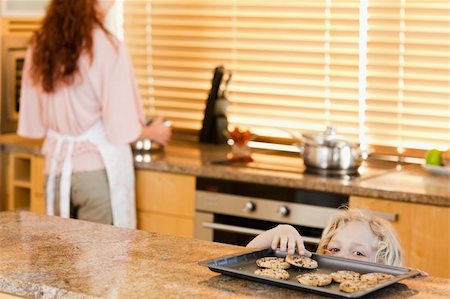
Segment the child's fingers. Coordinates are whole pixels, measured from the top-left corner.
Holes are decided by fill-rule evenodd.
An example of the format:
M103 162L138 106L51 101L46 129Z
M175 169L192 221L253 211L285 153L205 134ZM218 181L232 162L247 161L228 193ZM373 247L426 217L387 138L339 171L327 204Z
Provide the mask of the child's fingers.
M422 277L427 277L430 275L426 272L421 270L419 270L421 278Z
M412 270L417 270L419 273L418 277L428 277L429 275L428 273L417 268L409 268Z
M280 249L281 251L285 251L287 250L287 246L288 238L285 236L281 236L280 241Z
M293 255L295 253L296 247L296 240L293 238L289 238L287 248L288 250L288 254Z
M277 249L280 242L280 236L274 236L273 240L272 241L271 247L273 250Z
M299 255L302 255L311 256L311 253L305 249L303 240L301 239L296 239L297 250L298 250Z
M309 257L313 256L311 255L313 254L309 251L305 249L304 248L302 255Z

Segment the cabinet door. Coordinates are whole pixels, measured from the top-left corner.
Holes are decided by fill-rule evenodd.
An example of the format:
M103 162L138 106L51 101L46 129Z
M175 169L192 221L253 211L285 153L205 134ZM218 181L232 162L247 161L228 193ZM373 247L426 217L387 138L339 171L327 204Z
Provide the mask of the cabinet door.
M35 156L33 160L33 167L32 172L33 170L33 175L32 180L33 184L32 189L33 187L30 207L30 211L43 214L46 212L46 206L44 194L45 179L44 172L44 158L40 156Z
M379 212L396 216L392 224L397 231L403 247L405 258L405 266L420 269L427 272L432 276L450 278L450 257L448 253L450 242L450 208L435 206L369 198L350 196L349 207L369 210L373 212Z
M194 214L195 188L195 177L184 175L143 170L136 171L137 196L137 209L148 212L155 212L177 216L192 218Z
M17 153L10 153L8 167L8 195L7 210L30 210L32 179L32 164L33 156L29 154Z
M7 210L8 206L9 196L9 188L10 190L9 181L9 153L1 152L0 150L0 211L4 211Z
M192 238L194 234L194 219L167 215L157 213L147 212L143 212L138 210L137 215L138 224L138 228L142 230L152 232L156 232L162 234L184 237L188 237Z
M44 175L43 171L44 165L44 161L43 157L24 153L9 153L7 185L8 185L8 199L6 209L9 210L25 210L37 213L45 213L44 186Z
M136 194L138 217L138 228L149 231L155 232L189 237L193 237L195 201L195 177L186 175L175 174L144 170L136 170Z

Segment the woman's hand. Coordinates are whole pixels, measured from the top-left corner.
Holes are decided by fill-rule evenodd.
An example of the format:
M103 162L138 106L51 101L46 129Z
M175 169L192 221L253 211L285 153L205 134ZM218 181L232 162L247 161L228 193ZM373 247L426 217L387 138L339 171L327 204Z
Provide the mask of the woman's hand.
M254 238L250 243L248 243L247 247L270 247L274 250L278 248L282 251L287 251L289 254L293 254L297 251L299 255L311 256L311 253L305 249L303 239L296 229L290 225L283 224L278 226L263 233Z
M151 123L142 127L142 131L139 139L147 138L164 146L166 146L170 140L172 133L172 129L170 125L161 117L156 117Z

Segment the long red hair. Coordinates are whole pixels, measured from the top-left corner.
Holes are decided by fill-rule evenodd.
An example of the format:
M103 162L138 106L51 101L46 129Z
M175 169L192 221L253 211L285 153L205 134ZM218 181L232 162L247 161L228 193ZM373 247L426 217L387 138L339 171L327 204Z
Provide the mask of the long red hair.
M92 54L93 40L92 33L94 28L98 26L106 32L98 15L97 10L97 0L52 0L49 5L41 27L34 35L31 41L33 50L31 74L34 84L41 86L44 91L48 93L54 92L61 83L72 84L75 76L79 72L78 61L81 54L86 51L92 61Z

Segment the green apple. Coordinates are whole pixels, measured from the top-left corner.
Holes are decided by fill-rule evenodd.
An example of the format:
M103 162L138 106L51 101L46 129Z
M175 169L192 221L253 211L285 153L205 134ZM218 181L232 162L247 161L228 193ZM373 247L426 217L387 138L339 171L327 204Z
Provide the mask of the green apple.
M427 152L425 160L426 160L426 164L430 165L434 165L441 166L442 164L442 154L440 150L434 149L432 149Z

